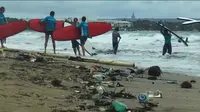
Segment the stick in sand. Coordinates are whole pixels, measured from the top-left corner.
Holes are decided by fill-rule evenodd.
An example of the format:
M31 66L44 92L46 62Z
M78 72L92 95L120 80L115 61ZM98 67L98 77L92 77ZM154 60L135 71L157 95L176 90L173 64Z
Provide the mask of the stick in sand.
M87 49L84 50L91 56L93 56L93 54L92 54L88 51L87 50ZM81 45L77 40L77 42L81 47Z

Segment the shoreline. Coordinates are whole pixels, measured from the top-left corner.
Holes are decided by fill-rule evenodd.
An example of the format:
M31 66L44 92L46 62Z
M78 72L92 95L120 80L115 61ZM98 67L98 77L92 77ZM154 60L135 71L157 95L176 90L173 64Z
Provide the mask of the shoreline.
M43 54L43 52L35 50L27 50L17 49L8 48L4 49L5 51L12 52L26 52L35 53L39 53L43 55L44 56L45 56L45 54ZM50 53L46 54L46 56L47 56L55 58L68 58L73 57L73 58L76 56L72 55L71 55L63 53L59 53L55 54L51 53ZM162 70L163 72L168 73L174 74L178 74L182 75L181 74L194 77L200 77L200 76L193 74L189 74L189 72L185 73L181 72L181 73L177 71L168 72L171 70ZM134 64L136 67L147 68L147 66L143 66L139 65L138 67L137 63L133 62L135 63L129 63L128 61L115 61L118 62L122 62L127 64L128 66L126 67L131 67L132 64ZM93 58L89 57L81 57L84 59L88 59L93 61L96 60L102 60L102 58L98 59ZM106 61L109 61L109 59L106 59ZM104 64L106 63L101 63ZM119 64L118 66L120 66Z
M126 72L131 72L126 69L127 67L120 66L116 66L93 63L73 61L63 58L57 57L43 56L47 62L40 60L42 62L32 62L27 60L23 60L26 58L17 58L20 52L5 49L6 57L0 57L0 81L0 87L1 85L0 94L1 99L0 104L1 111L6 112L20 112L27 111L32 112L36 111L41 112L70 112L69 108L70 110L77 110L72 112L96 112L98 111L87 109L84 111L77 107L79 105L93 105L90 98L87 98L89 93L82 87L85 80L92 81L90 71L94 65L98 65L104 68L112 68L118 70L123 70ZM200 81L200 77L181 75L177 73L168 73L164 72L157 80L150 80L146 79L147 73L141 74L137 77L133 77L128 81L123 78L113 82L118 82L125 87L119 87L116 91L120 91L121 89L125 88L125 91L134 95L137 95L146 91L153 91L160 90L163 94L163 98L154 98L153 101L159 103L158 107L153 108L154 112L200 112L200 107L197 105L200 103L199 92L200 88L198 85ZM126 104L130 108L136 109L137 108L141 108L141 106L136 99L132 99L117 98L117 100ZM191 89L186 89L180 88L180 83L186 81L195 80L196 82ZM177 80L179 84L169 84L166 82L171 80ZM56 85L55 79L61 80L63 86ZM106 90L112 91L113 88L106 87ZM37 54L28 54L31 56ZM20 50L21 52L25 52L24 50Z

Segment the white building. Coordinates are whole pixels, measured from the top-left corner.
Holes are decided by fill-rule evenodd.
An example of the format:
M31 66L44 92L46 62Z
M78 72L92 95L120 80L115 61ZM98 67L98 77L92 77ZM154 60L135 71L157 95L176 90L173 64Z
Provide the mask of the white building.
M111 20L98 20L96 21L106 22L111 24L113 28L116 27L123 28L127 28L132 26L132 23L127 21Z
M126 28L127 28L132 26L131 22L125 21L115 21L111 23L113 27Z

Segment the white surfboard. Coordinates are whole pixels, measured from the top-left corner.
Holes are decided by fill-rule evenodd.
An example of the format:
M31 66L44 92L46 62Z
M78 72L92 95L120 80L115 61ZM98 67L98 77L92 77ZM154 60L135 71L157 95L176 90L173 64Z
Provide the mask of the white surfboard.
M191 20L193 21L188 21L181 23L184 25L192 24L196 23L200 23L200 20Z
M95 54L95 52L96 54L95 49L93 49L94 47L90 41L89 42L89 38L88 38L85 44L85 49L91 54Z
M186 20L186 22L181 23L184 25L185 25L197 23L200 23L200 20L191 19L191 18L182 17L178 17L177 19L182 20Z
M191 21L195 19L193 19L184 17L179 17L176 19L181 20Z

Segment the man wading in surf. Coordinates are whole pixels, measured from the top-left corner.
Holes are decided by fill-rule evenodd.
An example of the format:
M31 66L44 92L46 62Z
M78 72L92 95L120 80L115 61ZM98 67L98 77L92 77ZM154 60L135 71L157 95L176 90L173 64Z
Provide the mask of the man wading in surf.
M75 55L77 56L77 55L76 48L80 57L80 55L81 55L79 47L79 42L78 44L77 40L71 40L73 50ZM78 18L74 18L73 23L72 21L68 21L66 18L65 22L71 23L69 24L76 26L78 25Z
M82 22L76 26L79 28L81 28L81 35L80 40L83 54L84 57L85 55L85 47L84 46L86 41L89 36L88 27L88 23L86 22L86 18L84 15L82 18Z
M1 7L0 10L0 25L8 23L7 22L7 21L3 13L5 12L5 8L3 7ZM3 48L6 47L2 44L6 43L6 39L2 39L1 42L1 47Z
M44 45L45 49L44 53L46 53L47 43L48 43L49 35L51 35L52 42L53 44L54 54L56 54L55 50L56 44L55 46L55 41L53 37L53 32L55 31L56 27L56 19L54 17L55 13L56 12L52 11L50 12L50 16L48 16L44 19L41 20L41 23L45 23L45 31L46 29L45 34L45 44Z
M171 36L172 36L168 31L167 29L163 28L162 27L160 31L161 33L164 37L165 41L165 43L163 47L163 54L161 55L165 55L167 51L171 56L172 51L171 40Z
M112 35L112 42L114 54L117 54L118 46L119 42L118 38L121 39L121 37L118 31L120 30L118 29L120 28L116 27L113 32Z

